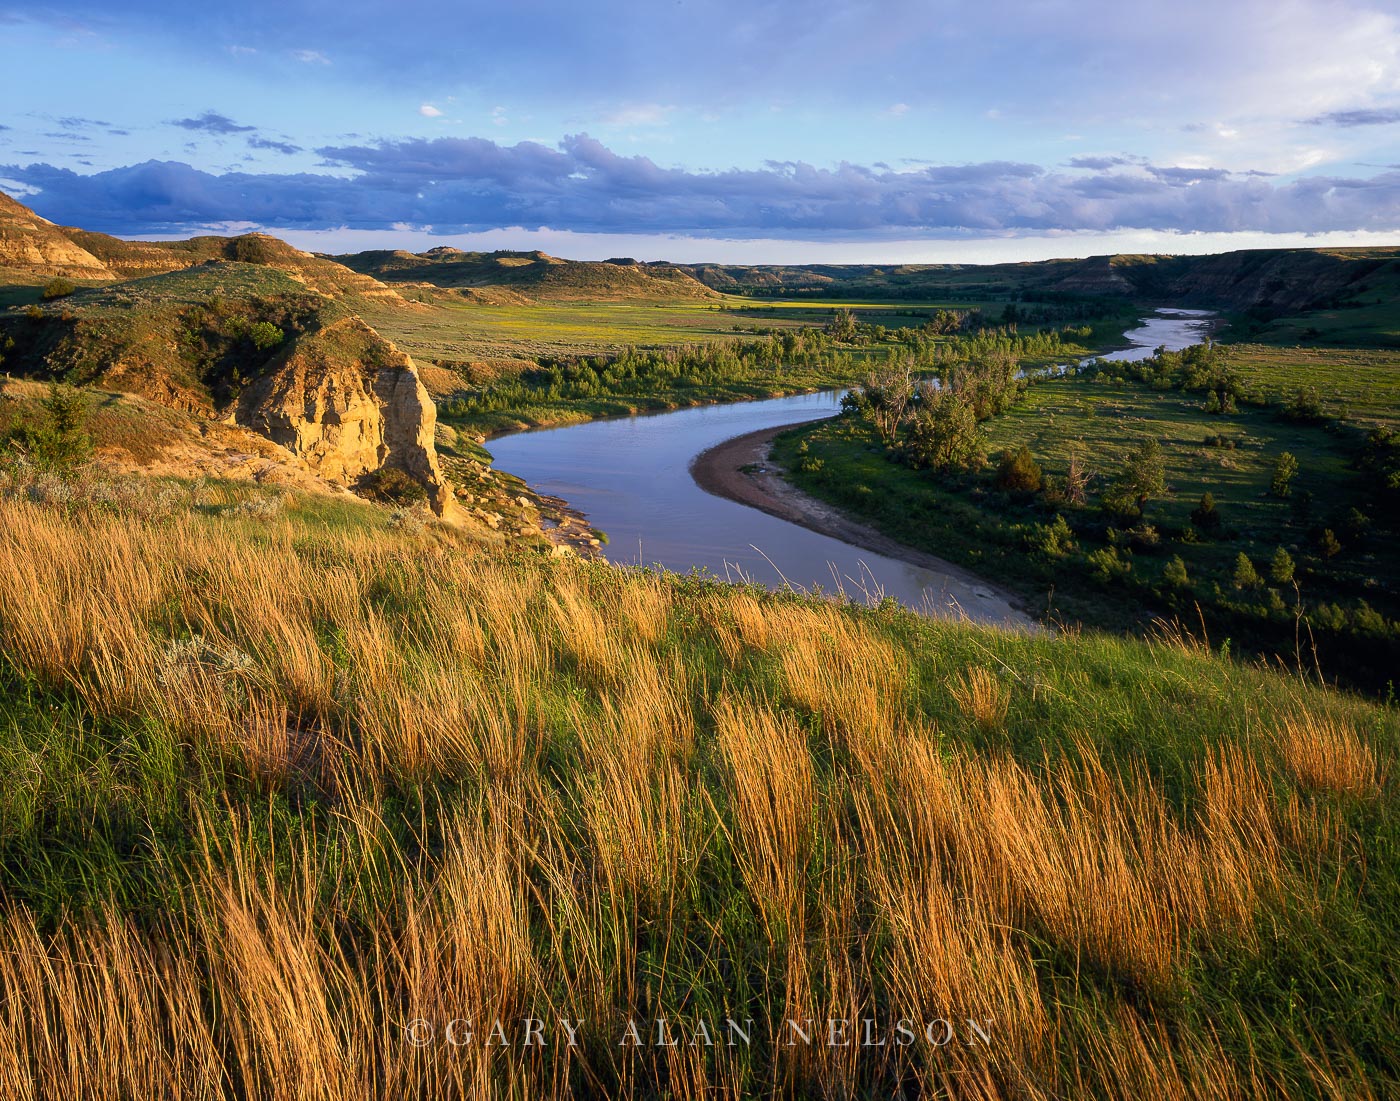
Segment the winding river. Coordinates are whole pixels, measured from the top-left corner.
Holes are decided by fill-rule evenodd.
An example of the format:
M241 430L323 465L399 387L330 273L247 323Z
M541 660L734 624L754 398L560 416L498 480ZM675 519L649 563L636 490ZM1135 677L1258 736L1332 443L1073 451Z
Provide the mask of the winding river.
M810 590L841 591L862 600L890 596L911 607L933 614L952 614L1011 624L1025 624L1030 619L1007 606L991 586L957 568L929 559L918 565L853 545L702 490L689 470L696 455L728 439L766 429L829 417L838 412L840 392L823 392L736 404L709 406L518 433L496 438L488 444L498 466L526 480L538 492L564 498L609 536L606 558L618 564L659 565L676 572L704 570L721 577ZM1213 315L1201 311L1159 310L1124 336L1131 346L1104 359L1143 359L1161 344L1175 350L1201 341Z

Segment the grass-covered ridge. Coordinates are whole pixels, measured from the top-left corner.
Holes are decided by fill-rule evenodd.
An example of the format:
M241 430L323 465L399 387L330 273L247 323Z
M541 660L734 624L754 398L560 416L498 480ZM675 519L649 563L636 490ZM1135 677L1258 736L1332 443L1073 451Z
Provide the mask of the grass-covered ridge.
M1399 920L1395 711L1165 639L1149 644L1091 634L1036 638L575 562L485 554L446 529L320 528L295 514L129 512L0 500L0 894L0 1092L8 1096L218 1097L843 1095L880 1097L950 1088L960 1096L1386 1096L1400 1079L1393 930ZM886 1047L783 1045L786 1021L870 1020ZM683 1039L676 1048L618 1046L626 1020L668 1020ZM957 1021L956 1042L895 1044L899 1019ZM725 1019L754 1020L752 1044L689 1044L702 1020L722 1038ZM474 1043L451 1048L443 1033L451 1018L478 1021ZM550 1046L522 1048L519 1020L546 1020ZM434 1023L436 1042L416 1048L403 1031L416 1018ZM507 1023L510 1047L484 1045L495 1018ZM580 1047L567 1048L557 1019L579 1023Z

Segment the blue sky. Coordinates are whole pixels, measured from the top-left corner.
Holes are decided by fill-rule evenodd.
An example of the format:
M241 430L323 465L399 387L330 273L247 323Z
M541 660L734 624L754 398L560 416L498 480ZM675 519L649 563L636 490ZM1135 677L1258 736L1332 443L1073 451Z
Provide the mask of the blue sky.
M204 9L153 0L8 7L0 0L0 185L53 220L135 237L263 228L311 248L467 246L541 248L566 255L776 262L1023 259L1127 250L1202 251L1276 243L1400 243L1400 3L1395 0L1118 0L993 0L545 2L247 2Z

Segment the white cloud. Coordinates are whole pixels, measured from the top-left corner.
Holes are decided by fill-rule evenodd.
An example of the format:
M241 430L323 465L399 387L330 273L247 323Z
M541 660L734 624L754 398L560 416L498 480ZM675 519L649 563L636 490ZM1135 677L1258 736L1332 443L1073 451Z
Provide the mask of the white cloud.
M418 108L420 115L429 118L437 118L442 116L443 112L438 108L432 104L424 103Z
M307 64L330 65L331 61L325 54L319 51L307 49L297 49L292 51L292 56L298 60Z

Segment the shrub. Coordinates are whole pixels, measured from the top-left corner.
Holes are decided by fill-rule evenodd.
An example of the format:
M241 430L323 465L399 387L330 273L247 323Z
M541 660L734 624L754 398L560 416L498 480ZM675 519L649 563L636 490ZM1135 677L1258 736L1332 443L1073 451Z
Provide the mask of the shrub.
M1260 588L1263 582L1252 561L1245 553L1241 552L1237 558L1233 576L1233 583L1235 588L1241 590L1254 590Z
M1271 580L1277 584L1289 584L1293 581L1295 573L1295 563L1292 557L1284 547L1278 547L1270 563L1269 574Z
M1329 560L1341 551L1342 547L1333 530L1329 528L1322 531L1317 540L1318 550L1322 557Z
M43 300L50 300L65 297L76 292L77 286L71 281L61 277L55 277L45 284L41 293Z
M1307 386L1297 390L1293 396L1284 403L1283 410L1287 417L1296 421L1307 422L1323 419L1320 391L1314 386Z
M64 473L80 465L90 457L92 444L87 425L90 410L86 399L80 390L68 385L54 382L41 405L44 415L38 423L21 425L10 432L8 440L39 469Z
M1042 468L1034 459L1028 447L1023 445L1017 450L1007 449L1002 454L996 478L997 484L1002 488L1010 491L1034 493L1041 489L1043 480Z
M1187 588L1190 583L1185 563L1179 555L1175 555L1168 562L1164 570L1164 580L1174 588Z
M1291 483L1297 474L1299 468L1297 459L1289 452L1285 451L1280 454L1276 460L1271 480L1270 491L1271 495L1280 498L1287 498L1291 492Z
M1203 532L1213 532L1219 529L1222 522L1213 495L1209 492L1205 492L1202 497L1198 506L1191 514L1191 521L1194 527Z
M361 493L375 500L400 506L412 504L426 499L427 493L424 487L406 472L397 468L385 467L365 475L360 479L358 487Z
M1063 515L1057 515L1051 524L1037 525L1028 536L1027 541L1031 548L1040 552L1051 558L1061 558L1075 551L1077 547L1073 532Z
M1131 573L1132 565L1130 560L1120 557L1115 547L1107 547L1092 552L1088 557L1088 562L1091 572L1096 579L1102 582L1107 582L1113 579L1126 577Z
M260 321L248 326L247 335L250 342L259 350L267 350L280 344L285 339L285 334L281 328L266 321Z

